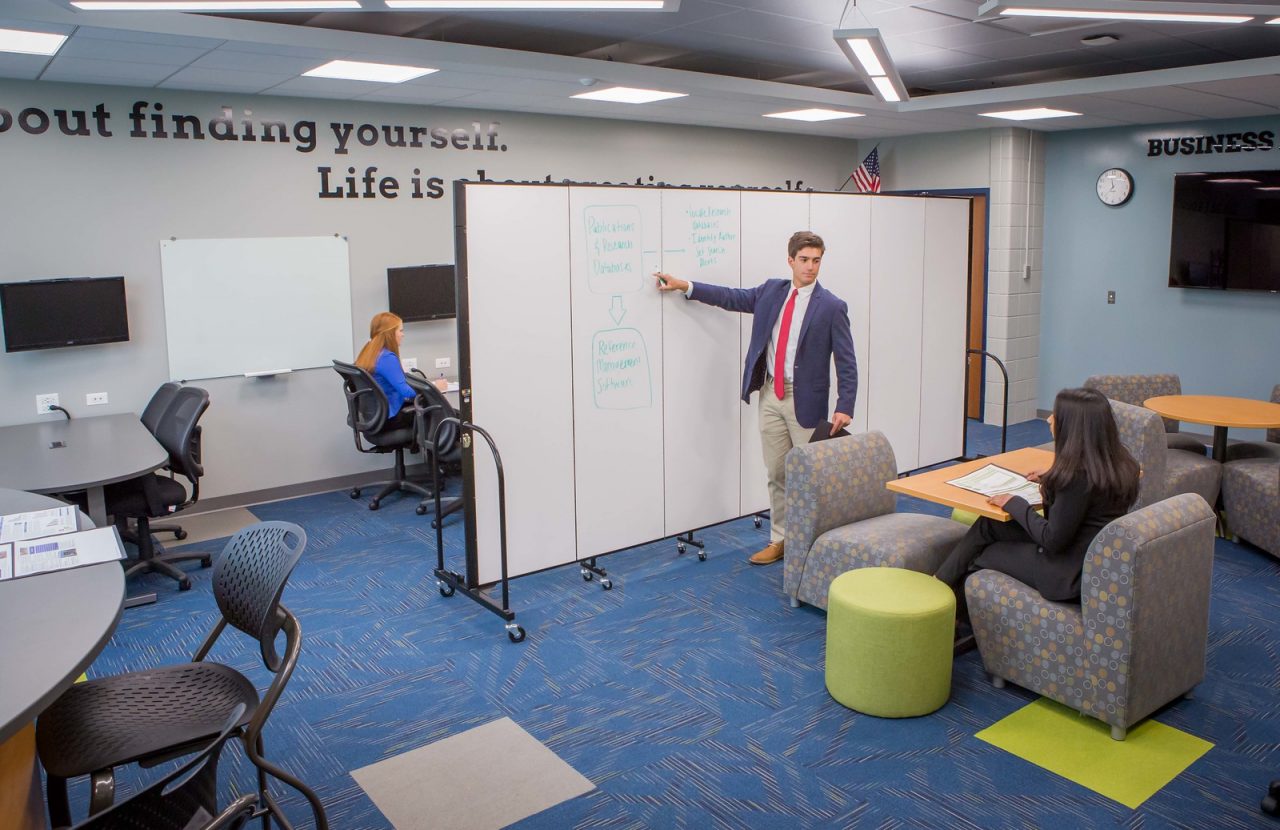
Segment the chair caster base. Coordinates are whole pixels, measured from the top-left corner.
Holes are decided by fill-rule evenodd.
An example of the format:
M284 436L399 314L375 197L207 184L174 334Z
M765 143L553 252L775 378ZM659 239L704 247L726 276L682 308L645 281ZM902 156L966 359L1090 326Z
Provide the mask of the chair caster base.
M178 586L180 591L186 591L190 590L192 586L192 582L188 579L184 579L178 582Z

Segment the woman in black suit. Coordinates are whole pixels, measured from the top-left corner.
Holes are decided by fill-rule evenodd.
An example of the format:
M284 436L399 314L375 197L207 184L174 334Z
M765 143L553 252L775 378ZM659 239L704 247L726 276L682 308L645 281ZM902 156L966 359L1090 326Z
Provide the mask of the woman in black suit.
M993 569L1009 575L1038 591L1046 599L1059 602L1079 602L1084 557L1094 537L1110 522L1126 513L1138 496L1139 465L1121 443L1109 401L1097 391L1080 388L1058 392L1049 424L1054 436L1054 461L1049 470L1027 476L1040 484L1045 516L1041 517L1024 498L998 494L987 501L1009 513L1012 521L1002 522L980 517L934 575L956 591L961 620L966 620L963 585L968 574L980 569Z

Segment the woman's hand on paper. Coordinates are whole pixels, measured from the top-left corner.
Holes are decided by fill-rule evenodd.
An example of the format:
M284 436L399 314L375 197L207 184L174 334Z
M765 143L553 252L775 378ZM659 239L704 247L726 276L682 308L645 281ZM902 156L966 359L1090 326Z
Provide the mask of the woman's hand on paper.
M1003 509L1008 502L1013 497L1009 494L1005 493L1003 494L997 494L988 498L988 503L997 508Z
M1025 476L1028 480L1035 483L1039 483L1044 475L1047 473L1047 470L1034 470L1027 473Z

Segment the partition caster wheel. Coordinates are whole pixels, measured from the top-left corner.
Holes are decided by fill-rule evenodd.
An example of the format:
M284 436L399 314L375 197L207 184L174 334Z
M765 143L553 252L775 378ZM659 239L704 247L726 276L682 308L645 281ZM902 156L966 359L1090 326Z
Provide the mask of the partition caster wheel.
M361 488L352 488L349 492L349 497L354 500L359 498L361 494Z
M380 506L380 502L376 499L370 501L368 505L368 509L372 511L378 510Z
M685 543L682 541L677 541L676 545L677 551L680 555L681 554L685 553L686 549Z
M698 550L698 557L699 561L707 561L707 554L705 550Z
M605 578L600 581L602 589L606 591L611 590L612 586L611 579Z
M450 584L441 580L437 580L437 586L438 590L442 597L448 598L455 593L455 588Z
M754 527L757 529L761 528L762 524L762 519L758 516L754 516L753 519Z
M200 559L201 568L207 568L211 567L212 563L212 556L208 555Z
M418 505L415 509L415 513L420 516L425 515L427 511L426 507L422 505Z
M185 530L181 529L177 529L174 534L177 540L183 540L187 538L188 534Z
M430 527L433 529L439 529L441 527L439 518L433 518L430 523Z
M187 578L183 578L178 584L180 591L185 591L190 590L192 586L192 582Z
M589 570L584 567L581 571L581 575L584 581L590 582L593 578L593 573Z
M521 626L514 624L508 624L506 627L506 633L511 642L516 643L522 642L525 638L526 634L525 630Z

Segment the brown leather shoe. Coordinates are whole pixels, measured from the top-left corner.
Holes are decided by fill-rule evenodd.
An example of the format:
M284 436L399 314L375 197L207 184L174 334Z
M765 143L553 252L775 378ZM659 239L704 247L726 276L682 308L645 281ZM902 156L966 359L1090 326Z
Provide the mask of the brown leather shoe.
M751 565L766 565L775 563L783 559L784 553L784 542L771 542L748 559Z

